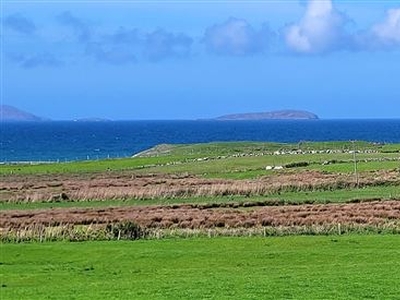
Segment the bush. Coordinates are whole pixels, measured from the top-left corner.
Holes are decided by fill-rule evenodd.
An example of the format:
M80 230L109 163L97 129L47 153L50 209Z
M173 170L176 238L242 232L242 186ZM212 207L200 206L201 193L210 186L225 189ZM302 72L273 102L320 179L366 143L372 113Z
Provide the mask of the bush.
M106 229L111 233L113 237L119 240L122 239L132 240L136 240L145 237L145 230L142 229L141 226L133 222L129 221L126 221L128 222L124 222L115 224L109 224Z
M289 168L304 167L309 166L309 163L307 162L302 161L304 162L296 162L290 163L285 165L285 168Z

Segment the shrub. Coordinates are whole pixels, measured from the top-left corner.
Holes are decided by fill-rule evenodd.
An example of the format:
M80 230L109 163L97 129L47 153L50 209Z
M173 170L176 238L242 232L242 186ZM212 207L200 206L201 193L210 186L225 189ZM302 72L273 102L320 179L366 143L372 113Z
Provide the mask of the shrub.
M309 163L307 162L302 161L304 162L296 162L290 163L285 165L285 168L291 168L304 167L309 166Z
M114 238L120 239L135 240L145 237L145 230L142 229L141 226L133 222L129 221L126 221L128 222L124 222L115 224L109 224L106 229L112 234Z

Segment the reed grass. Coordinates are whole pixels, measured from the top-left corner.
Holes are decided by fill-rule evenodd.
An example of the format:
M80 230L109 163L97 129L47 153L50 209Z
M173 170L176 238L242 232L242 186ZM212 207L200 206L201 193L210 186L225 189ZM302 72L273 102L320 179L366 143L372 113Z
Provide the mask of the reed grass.
M46 242L66 241L70 242L95 241L126 240L148 239L147 240L159 239L178 238L208 237L210 238L221 237L281 236L302 235L339 235L362 234L400 234L400 223L395 221L372 225L368 224L320 224L288 226L262 226L240 227L233 228L227 227L197 228L146 228L130 221L110 224L97 224L95 223L87 225L61 224L57 226L33 225L22 228L15 229L9 228L0 230L0 242L5 243Z

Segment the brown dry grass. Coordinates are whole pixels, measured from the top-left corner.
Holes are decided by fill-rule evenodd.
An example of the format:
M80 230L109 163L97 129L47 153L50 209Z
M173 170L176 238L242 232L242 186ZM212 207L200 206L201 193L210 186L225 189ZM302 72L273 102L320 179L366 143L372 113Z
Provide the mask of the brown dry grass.
M346 225L366 225L377 226L392 223L400 227L400 200L396 201L380 201L346 204L334 204L252 207L247 209L222 207L212 208L203 208L190 205L130 207L80 209L75 208L20 211L6 211L0 212L0 225L1 231L17 230L42 225L48 227L67 225L109 224L127 221L131 221L145 228L188 228L192 229L203 228L249 228L263 226L298 226L335 225L339 224Z
M127 172L110 172L90 174L46 175L15 175L2 177L0 183L0 201L19 202L52 201L70 200L79 201L98 199L126 199L130 198L143 199L185 197L238 195L250 196L261 195L291 190L293 191L343 188L355 186L354 177L348 174L332 174L315 171L306 171L295 173L281 173L274 176L266 177L255 180L239 180L205 179L187 175L159 175L155 174L143 175ZM366 186L388 184L400 184L399 172L381 171L360 174L360 186Z

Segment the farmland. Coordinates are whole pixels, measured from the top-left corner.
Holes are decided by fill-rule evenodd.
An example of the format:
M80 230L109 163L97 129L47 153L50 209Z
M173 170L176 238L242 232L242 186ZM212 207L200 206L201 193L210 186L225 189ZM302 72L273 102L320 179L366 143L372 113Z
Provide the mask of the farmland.
M7 299L91 299L95 298L140 299L158 298L163 299L194 298L224 299L289 298L376 298L395 299L400 292L398 287L400 260L400 144L383 145L364 142L344 142L284 144L243 142L188 145L161 145L130 158L60 163L0 164L1 296ZM46 284L50 277L53 284Z
M111 226L123 226L128 222L135 223L148 238L157 228L159 237L176 229L195 230L223 229L227 232L263 231L266 226L270 233L314 233L326 234L339 225L351 232L370 230L374 232L399 232L400 164L400 145L393 144L385 145L362 142L343 142L284 144L243 142L239 143L219 143L188 145L161 145L128 159L46 164L9 164L0 166L1 181L0 185L1 231L3 240L36 239L35 235L47 236L49 232L68 232L69 236L85 228L90 231L99 231L94 236L110 239L110 234L104 231ZM297 211L299 215L293 216L289 211ZM286 230L295 226L298 231ZM65 234L58 237L65 240ZM53 233L51 240L57 239ZM281 226L286 229L277 231Z

